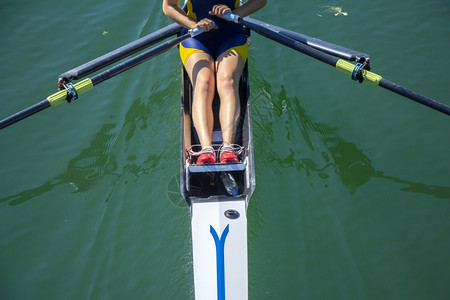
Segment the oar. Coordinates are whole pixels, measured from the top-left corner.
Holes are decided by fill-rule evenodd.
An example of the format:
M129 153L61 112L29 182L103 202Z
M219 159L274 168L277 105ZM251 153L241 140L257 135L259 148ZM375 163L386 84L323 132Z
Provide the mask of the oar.
M82 94L92 89L96 85L123 72L148 60L171 49L186 39L202 33L203 31L197 28L196 28L183 35L162 43L138 55L92 77L83 80L75 84L68 83L64 83L65 89L51 95L46 99L15 114L0 121L0 130L25 118L43 110L49 107L55 106L67 101L69 102L78 98L78 95Z
M293 31L276 26L270 24L270 29L275 33L286 36L292 39L328 54L345 59L349 61L362 62L369 62L370 58L368 54L331 43L303 34L298 33ZM265 26L269 25L256 19L246 18L246 20L250 19L254 24L258 24L260 26Z
M298 41L281 33L278 29L273 29L271 24L264 23L247 17L243 18L228 12L225 16L228 20L245 25L248 28L266 37L307 55L317 59L334 67L341 71L351 75L352 79L358 79L360 82L365 81L375 86L379 86L401 95L446 114L446 115L450 115L450 107L436 101L385 79L379 75L364 69L364 65L359 63L356 66L342 59L337 58L314 48L304 43Z
M180 32L182 27L175 23L173 23L150 34L101 56L82 65L61 74L58 81L62 83L80 79L94 72L120 60L144 49L156 43Z

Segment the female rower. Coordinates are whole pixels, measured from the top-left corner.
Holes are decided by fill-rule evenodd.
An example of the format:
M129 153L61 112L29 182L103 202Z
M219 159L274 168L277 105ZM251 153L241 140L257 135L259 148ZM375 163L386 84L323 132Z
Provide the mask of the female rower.
M222 131L223 143L219 151L220 163L239 162L232 146L235 136L235 131L240 111L239 82L248 54L248 46L246 33L242 25L227 21L222 18L225 13L229 12L244 17L260 9L266 4L266 0L248 0L240 6L240 0L187 0L187 13L179 7L179 0L163 0L163 11L170 18L187 29L200 28L206 32L194 38L189 38L180 44L180 54L182 62L190 78L193 88L193 105L192 110L193 120L202 148L200 155L197 160L197 164L216 163L216 157L212 142L212 136L214 121L212 106L216 85L220 100L220 106L219 117Z

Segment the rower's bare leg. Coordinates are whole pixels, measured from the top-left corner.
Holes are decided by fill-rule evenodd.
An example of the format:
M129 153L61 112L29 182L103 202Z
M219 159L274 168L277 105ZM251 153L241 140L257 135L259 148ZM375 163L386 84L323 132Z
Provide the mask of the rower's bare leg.
M193 104L192 111L193 121L202 146L203 147L212 145L212 135L214 120L212 108L212 104L214 97L215 90L214 61L210 55L205 53L194 53L186 61L185 67L193 85Z
M232 50L231 51L227 51L221 54L216 61L216 70L217 90L219 94L221 102L219 115L223 139L224 144L234 144L236 127L240 112L239 86L239 82L245 63L241 56Z

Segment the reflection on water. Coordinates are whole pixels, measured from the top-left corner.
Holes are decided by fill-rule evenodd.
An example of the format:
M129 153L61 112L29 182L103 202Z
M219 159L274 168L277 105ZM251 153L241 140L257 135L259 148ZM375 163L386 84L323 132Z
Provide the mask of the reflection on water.
M450 187L444 186L429 185L424 183L409 181L384 174L384 172L373 167L369 158L354 144L341 138L336 129L325 123L312 120L307 114L300 104L300 100L296 97L288 97L283 85L278 95L273 91L270 84L258 73L254 72L258 82L261 92L254 100L263 102L253 106L253 125L265 134L260 137L256 137L255 141L262 140L266 143L270 143L270 147L264 147L263 151L265 160L271 162L273 171L277 172L276 167L291 168L304 171L310 177L312 173L326 180L330 175L330 170L339 176L344 186L349 190L350 194L354 194L357 188L367 183L372 178L381 178L401 185L401 190L416 193L428 194L440 198L450 198Z
M11 206L19 205L33 198L44 194L52 190L57 186L63 184L70 184L74 189L73 193L82 193L89 190L102 178L107 174L118 175L113 173L117 170L117 162L115 157L105 153L105 149L107 149L113 134L115 128L115 124L104 124L101 129L94 137L90 145L68 163L66 171L52 179L45 182L36 188L25 190L15 195L1 198L0 202L8 201Z
M164 102L166 95L165 91L154 91L151 97L160 101L136 99L130 107L125 116L123 125L112 123L103 125L99 131L94 135L90 145L79 154L68 162L66 171L34 188L25 190L13 195L0 198L0 202L7 202L12 206L19 205L27 201L51 191L59 185L69 185L73 187L73 193L85 193L97 186L107 177L107 184L104 201L108 201L119 180L124 179L125 184L129 181L136 181L141 176L147 174L152 170L160 169L165 160L170 160L165 156L172 155L172 151L163 151L170 147L163 140L158 139L159 143L154 143L155 136L162 136L167 137L168 126L160 126L171 121L167 116L167 109ZM152 122L152 134L147 133ZM151 145L147 145L146 137ZM141 156L138 152L143 148Z
M384 174L384 172L373 167L370 160L355 144L340 137L336 129L325 123L312 120L303 109L297 97L287 97L284 87L276 94L263 76L253 69L251 77L256 79L258 94L254 92L252 109L253 125L264 136L255 136L255 147L263 152L266 161L275 174L279 173L278 168L294 168L305 173L309 176L315 175L324 180L331 176L330 172L337 174L350 194L354 194L357 188L369 182L371 178L380 178L399 184L402 191L432 195L439 198L450 198L450 187L433 185L410 181ZM153 92L150 100L136 99L130 107L125 116L123 125L119 129L117 123L105 124L93 138L91 144L69 162L65 172L43 183L36 188L28 189L14 195L0 198L0 202L7 202L12 206L20 204L51 191L58 185L71 185L74 189L72 193L82 193L92 190L104 177L109 177L108 189L104 201L108 201L118 181L126 175L126 179L135 181L142 175L161 167L166 161L173 161L178 152L178 148L163 142L155 143L155 136L167 137L171 128L179 125L167 116L167 91L173 89L173 86L167 87ZM175 177L169 184L169 198L177 207L183 203L176 187L177 181ZM148 139L148 145L144 145L145 153L139 156L137 148L142 148L142 139ZM114 146L121 148L116 155L113 150ZM139 133L144 130L145 134Z

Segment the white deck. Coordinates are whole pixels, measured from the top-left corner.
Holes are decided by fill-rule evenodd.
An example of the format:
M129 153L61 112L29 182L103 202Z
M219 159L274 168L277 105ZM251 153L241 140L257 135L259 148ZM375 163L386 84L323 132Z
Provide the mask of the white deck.
M247 228L246 205L246 196L237 198L217 197L218 201L206 202L193 202L191 208L194 273L195 300L228 299L248 299L247 248ZM224 213L228 210L239 212L239 217L235 219L227 218Z

